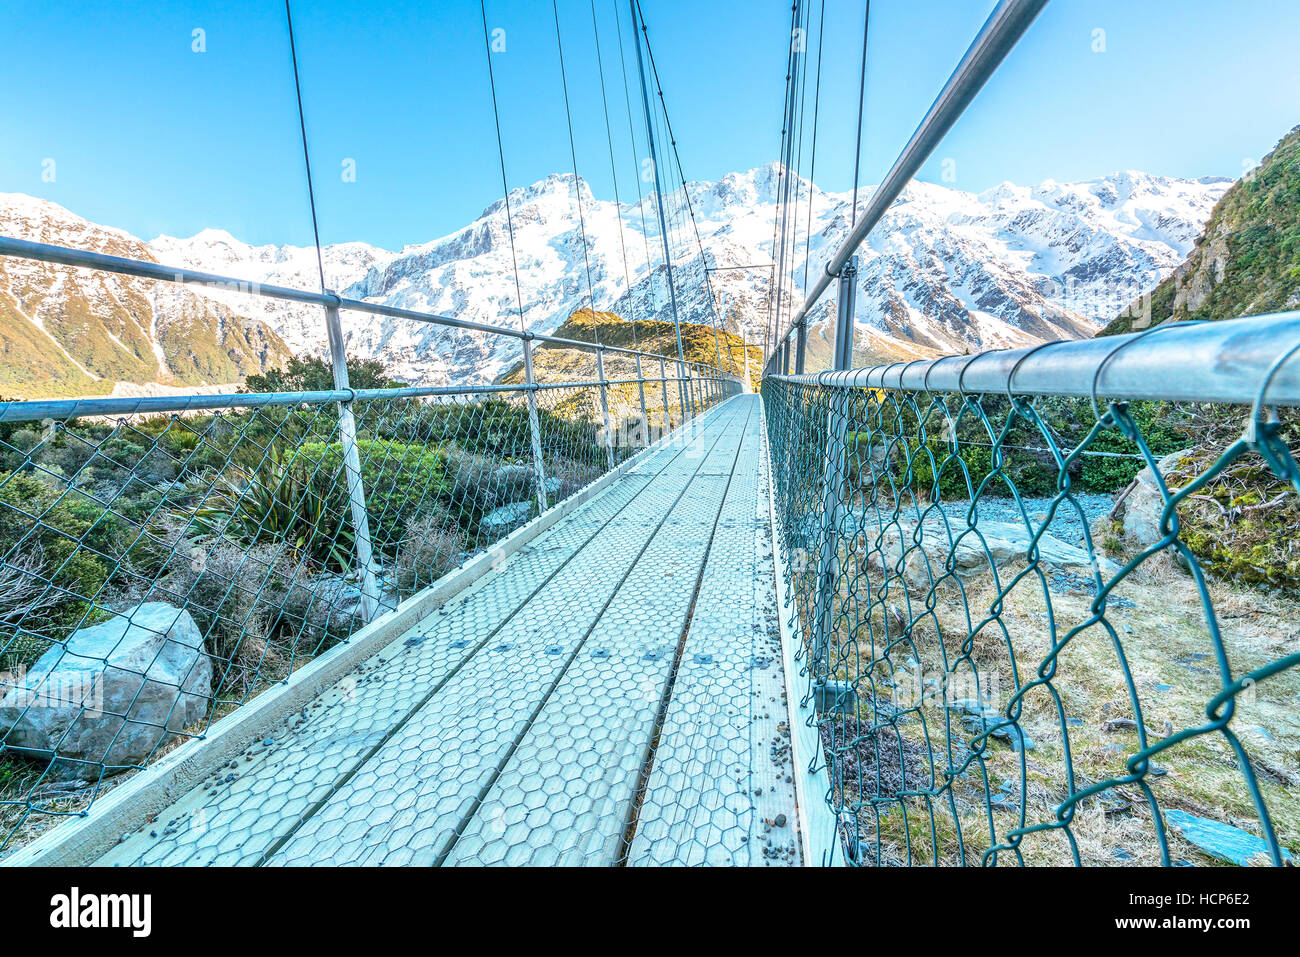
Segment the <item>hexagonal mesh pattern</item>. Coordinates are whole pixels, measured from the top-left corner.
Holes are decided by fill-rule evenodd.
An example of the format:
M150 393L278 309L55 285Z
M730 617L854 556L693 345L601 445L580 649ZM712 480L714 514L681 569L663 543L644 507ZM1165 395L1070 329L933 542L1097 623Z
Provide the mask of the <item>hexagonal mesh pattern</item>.
M704 415L642 457L607 488L380 652L282 726L210 774L179 801L122 839L101 862L128 864L791 864L800 861L788 743L783 743L785 700L769 610L755 600L772 589L767 494L758 398L747 396Z

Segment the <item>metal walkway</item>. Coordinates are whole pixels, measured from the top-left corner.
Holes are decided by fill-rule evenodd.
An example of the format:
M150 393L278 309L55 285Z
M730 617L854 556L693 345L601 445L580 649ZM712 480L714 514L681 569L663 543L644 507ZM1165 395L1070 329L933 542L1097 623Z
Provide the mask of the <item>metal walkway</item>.
M758 396L739 396L703 415L617 477L611 485L381 651L290 719L279 732L250 746L104 855L102 864L330 865L547 864L800 864L768 519L767 458Z

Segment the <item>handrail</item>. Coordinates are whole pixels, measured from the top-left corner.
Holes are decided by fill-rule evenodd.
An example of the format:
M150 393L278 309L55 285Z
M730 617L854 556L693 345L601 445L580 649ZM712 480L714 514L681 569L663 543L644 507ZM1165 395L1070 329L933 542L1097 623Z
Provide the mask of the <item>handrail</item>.
M1274 370L1277 360L1300 343L1300 310L1280 313L1210 322L1168 322L1141 332L1082 340L1064 340L1012 350L1001 350L798 376L768 376L776 381L841 388L899 389L922 392L1004 393L1088 397L1097 395L1137 399L1250 404L1266 389L1261 405L1300 406L1300 361L1284 362Z
M0 235L0 255L98 270L179 284L222 288L255 296L434 324L452 328L504 336L520 340L533 340L566 347L599 350L629 355L656 357L660 354L514 329L343 297L331 292L316 292L240 279L201 271L8 237ZM714 368L698 363L688 363L703 368Z
M884 179L868 201L862 215L834 253L778 343L787 341L913 177L1044 7L1048 0L1002 0L989 17Z
M601 387L601 380L560 382L451 386L407 387L388 389L323 390L270 393L224 393L38 400L17 400L0 403L0 423L98 416L125 416L204 411L238 408L255 408L373 400L536 392L561 389ZM728 381L736 377L721 374L691 377L661 377L605 379L604 386L681 381Z

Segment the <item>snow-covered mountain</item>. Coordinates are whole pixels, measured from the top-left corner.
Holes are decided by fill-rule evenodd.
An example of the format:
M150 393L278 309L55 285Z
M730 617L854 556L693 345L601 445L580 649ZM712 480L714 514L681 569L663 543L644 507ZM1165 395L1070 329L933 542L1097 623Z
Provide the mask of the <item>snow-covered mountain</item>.
M231 308L181 286L14 258L0 257L0 395L29 397L98 394L134 394L178 388L210 387L242 381L245 376L284 364L291 352L270 327L248 318L240 303ZM122 230L95 225L55 204L20 194L0 194L0 235L147 261L155 259L148 245Z
M1048 338L1087 336L1184 259L1229 180L1186 180L1126 172L1080 183L1005 184L979 194L926 183L911 184L860 252L855 340L868 357L915 355L1020 345ZM671 319L655 199L619 204L595 198L581 180L581 219L572 175L556 175L510 193L516 247L512 259L504 200L493 203L473 222L450 235L394 252L352 242L323 249L325 281L342 295L517 329L521 320L534 332L550 332L576 308L589 304L631 318ZM728 327L759 344L768 321L774 230L782 170L774 164L687 187L711 281L708 287L682 189L665 198L680 314L685 321L710 322L715 308ZM354 355L380 358L399 376L422 384L492 379L520 354L515 340L429 324L344 313L345 336ZM147 245L157 261L232 275L243 280L309 288L320 286L315 251L310 248L247 245L220 231L208 229L189 239L161 236ZM808 275L811 280L849 229L851 198L797 180L796 252L788 268L783 316L792 313ZM325 338L320 311L216 289L198 293L274 328L293 350L323 353ZM834 303L828 295L813 314L814 343L823 337ZM514 270L517 262L521 298L516 296Z

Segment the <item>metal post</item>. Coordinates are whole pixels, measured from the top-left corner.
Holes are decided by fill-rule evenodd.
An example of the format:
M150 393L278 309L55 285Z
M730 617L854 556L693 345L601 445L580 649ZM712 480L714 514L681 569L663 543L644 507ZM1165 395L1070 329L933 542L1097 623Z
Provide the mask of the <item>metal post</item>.
M677 382L682 419L683 424L692 417L686 393L685 363L680 359L677 362Z
M833 367L836 371L852 368L852 358L857 266L857 255L850 257L841 271L839 278L835 344L834 348Z
M608 389L603 360L603 348L596 348L601 407L604 427L605 444L607 453L608 466L612 470L615 464L615 457L613 449L613 434L608 403Z
M536 496L539 508L539 514L547 510L548 504L545 486L545 478L536 390L532 388L535 384L533 358L533 343L531 337L523 339L523 348L526 383L530 388L526 395L535 474Z
M641 446L649 445L650 427L645 396L645 384L640 353L635 355L635 365L642 423L641 430Z
M801 319L797 326L797 344L795 364L795 375L803 375L805 371L805 364L807 333L806 319Z
M362 472L351 400L338 403L339 417L338 427L355 541L356 560L361 579L361 615L366 622L373 620L378 610L379 593L373 560L372 547L362 479ZM335 389L351 391L346 363L346 354L338 305L325 305L325 313Z
M790 369L790 343L788 338L782 342L781 353L781 371L783 375L789 375Z
M663 414L666 424L667 431L672 431L672 422L669 410L667 385L666 366L665 358L661 356L659 359L660 369L660 379L662 392L663 410Z
M817 560L817 589L814 602L813 635L810 664L818 690L815 697L820 711L855 711L852 686L830 681L830 646L834 630L834 607L838 589L839 567L838 541L845 494L847 444L850 390L842 387L834 390L828 408L826 441L823 462L820 544ZM856 257L852 257L841 272L834 349L835 371L849 368L851 362L855 297Z

